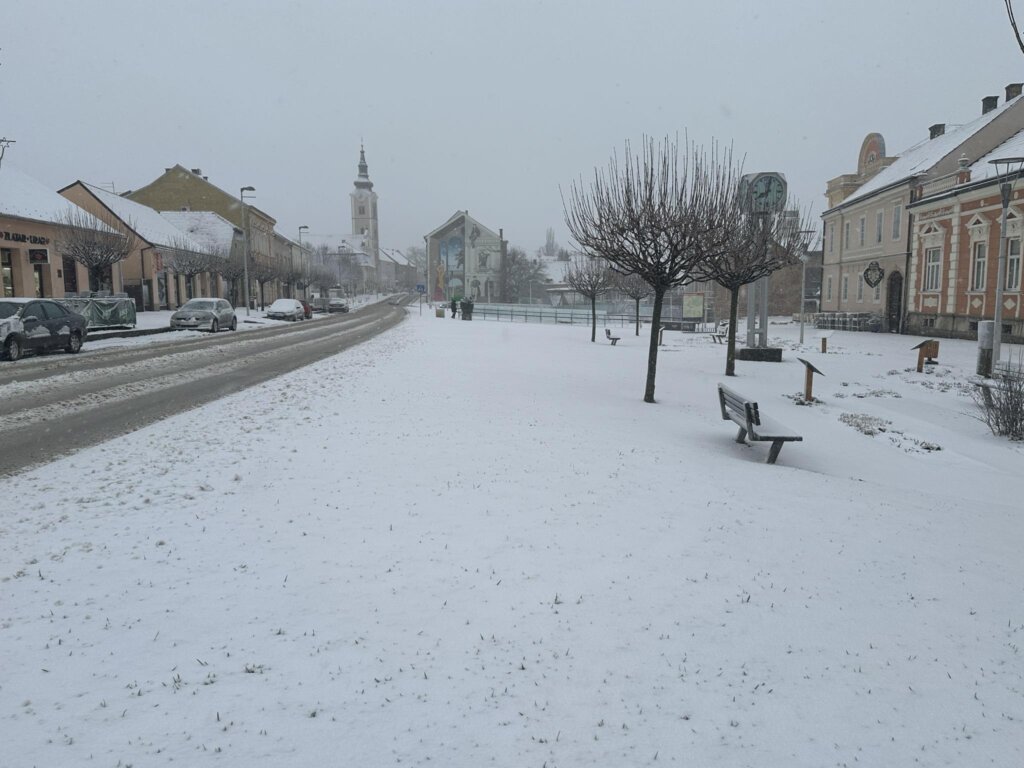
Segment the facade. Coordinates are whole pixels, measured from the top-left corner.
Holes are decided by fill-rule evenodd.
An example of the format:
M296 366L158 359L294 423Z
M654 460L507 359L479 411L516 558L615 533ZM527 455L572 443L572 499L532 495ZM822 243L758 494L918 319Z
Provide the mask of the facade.
M865 313L876 317L875 327L892 332L903 331L908 305L907 276L911 268L911 239L914 226L911 206L924 179L946 178L958 171L961 156L979 158L1024 128L1024 107L1019 85L1011 84L1006 91L1008 99L1002 107L997 106L997 96L983 99L981 116L966 124L947 128L944 123L930 126L928 138L895 157L886 156L884 140L879 133L868 134L861 146L856 173L843 175L829 181L826 194L830 208L823 213L823 258L821 311L827 313ZM882 281L874 288L864 280L865 270L876 262L882 271Z
M120 269L112 268L104 285L90 286L86 267L61 254L60 245L63 228L60 223L69 212L81 212L73 203L6 162L0 166L0 297L43 297L62 298L68 294L102 289L117 292L121 290ZM103 227L102 223L93 219L97 228Z
M989 161L1006 157L1020 157L1024 151L1024 132L1023 128L1018 134L989 153L971 162L965 157L955 173L929 180L919 187L911 211L913 215L912 254L909 286L907 327L913 333L935 336L976 338L979 320L993 320L996 296L1002 203L996 167ZM1007 215L1007 243L1002 302L1002 338L1004 342L1024 343L1024 313L1022 309L1022 243L1024 215L1024 189L1012 189ZM1013 178L1015 188L1024 186L1021 181Z
M204 246L155 210L81 181L77 181L59 190L60 194L113 228L134 233L137 244L127 258L118 265L124 292L135 301L139 310L176 307L194 295L219 296L219 280L207 270L195 271L208 254Z
M218 214L208 211L161 211L160 215L199 244L212 260L222 259L228 261L241 259L244 248L243 234L241 228L234 226ZM225 279L215 268L207 275L210 292L204 295L228 298L236 305L241 303L238 281Z
M177 164L149 184L139 189L126 193L124 197L158 211L211 211L241 230L248 241L250 276L250 296L257 296L257 275L269 274L276 265L273 246L273 237L276 220L256 207L210 183L199 168L189 170ZM265 290L271 286L272 280L263 284Z
M507 246L500 232L496 233L471 217L467 211L457 211L444 224L425 236L427 259L427 294L431 301L448 301L468 295L477 301L490 302L505 300L501 295L501 273Z

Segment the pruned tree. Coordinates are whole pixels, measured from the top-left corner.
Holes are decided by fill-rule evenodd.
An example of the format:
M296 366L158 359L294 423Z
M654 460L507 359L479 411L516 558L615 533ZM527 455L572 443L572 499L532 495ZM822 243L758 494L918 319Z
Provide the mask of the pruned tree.
M232 306L239 306L238 290L240 282L245 276L245 267L241 248L233 248L229 254L222 249L218 249L210 255L210 269L223 278L228 284Z
M261 311L265 309L265 290L267 285L272 282L281 278L281 270L276 260L266 256L254 257L249 260L248 270L250 278L256 281L259 288L260 307Z
M336 279L337 275L335 270L325 265L315 265L311 268L310 277L310 285L317 286L320 290L321 297L326 296L330 288L336 284Z
M112 218L110 222L102 222L82 209L74 206L68 206L58 217L59 230L54 244L60 253L83 265L88 270L90 290L100 290L105 284L106 275L113 265L122 261L140 245L132 222ZM110 290L112 286L106 284L106 289Z
M182 239L175 239L170 244L170 259L165 259L165 265L175 273L184 276L188 284L188 288L194 293L195 289L194 280L196 276L211 271L212 267L210 254L195 249L192 244Z
M612 287L613 277L606 261L601 258L578 254L573 259L565 275L565 283L576 292L590 301L592 320L592 328L591 341L596 342L596 303L597 297L603 295Z
M729 326L725 375L735 376L735 347L739 292L742 287L753 283L786 266L797 263L807 244L807 237L813 233L809 227L809 215L779 208L752 213L746 212L738 188L731 214L730 237L716 249L709 251L699 267L699 275L702 280L714 281L729 291Z
M569 233L585 253L604 258L619 271L639 276L652 287L654 299L644 401L654 403L658 347L657 338L664 298L667 290L693 282L695 270L708 250L717 251L719 242L726 239L738 173L732 162L732 150L723 152L714 144L710 153L687 141L680 150L678 139L659 142L645 137L640 153L634 154L627 142L622 163L614 155L606 170L595 169L593 180L585 186L581 177L562 198Z
M642 300L652 295L653 289L644 279L637 275L614 272L614 288L634 301L635 307L635 335L639 337L640 326L639 307Z

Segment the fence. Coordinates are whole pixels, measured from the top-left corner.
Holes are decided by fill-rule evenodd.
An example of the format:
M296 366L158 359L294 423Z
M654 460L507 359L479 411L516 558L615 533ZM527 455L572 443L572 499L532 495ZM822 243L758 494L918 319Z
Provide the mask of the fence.
M537 305L497 304L487 304L475 303L473 311L473 319L513 322L561 324L590 326L592 319L591 310L581 308L562 308ZM596 310L597 324L601 327L622 327L633 326L637 320L634 314L614 313L603 310ZM671 330L679 330L687 332L713 331L716 324L673 318L663 317L661 324ZM642 324L649 326L651 317L642 313L640 319Z

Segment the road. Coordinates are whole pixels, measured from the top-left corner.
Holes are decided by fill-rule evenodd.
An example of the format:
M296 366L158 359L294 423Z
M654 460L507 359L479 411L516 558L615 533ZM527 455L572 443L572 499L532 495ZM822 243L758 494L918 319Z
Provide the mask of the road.
M80 356L62 354L0 362L0 477L126 434L164 418L283 375L354 346L398 324L405 316L405 309L382 302L348 314L333 315L318 320L237 333L225 332L196 340L157 342L143 346L89 351L87 343Z

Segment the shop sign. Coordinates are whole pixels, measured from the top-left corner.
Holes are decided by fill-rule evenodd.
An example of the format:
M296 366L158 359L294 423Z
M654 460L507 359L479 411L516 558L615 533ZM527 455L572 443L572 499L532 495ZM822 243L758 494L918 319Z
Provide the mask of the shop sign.
M50 241L48 237L5 231L0 231L0 240L4 241L26 243L36 245L48 245Z
M28 260L30 265L43 264L49 264L48 249L44 248L39 249L28 249Z

